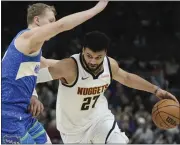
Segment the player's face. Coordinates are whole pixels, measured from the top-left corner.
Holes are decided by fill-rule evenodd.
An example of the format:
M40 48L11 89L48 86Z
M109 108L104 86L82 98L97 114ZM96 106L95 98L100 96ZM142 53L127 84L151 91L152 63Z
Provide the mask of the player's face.
M55 16L52 10L48 9L47 8L41 16L38 16L35 18L35 22L37 26L42 26L46 24L48 24L54 22L55 22L56 18L55 20Z
M94 52L92 51L88 48L84 48L83 50L83 54L85 62L87 66L90 71L94 71L97 70L97 67L98 69L100 65L103 61L105 56L106 56L106 52L107 51L103 50L99 52Z

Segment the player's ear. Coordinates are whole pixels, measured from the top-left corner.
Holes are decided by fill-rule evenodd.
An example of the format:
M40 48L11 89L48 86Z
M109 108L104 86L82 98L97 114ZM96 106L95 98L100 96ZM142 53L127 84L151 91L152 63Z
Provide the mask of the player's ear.
M38 16L35 16L34 19L34 23L38 26L40 26L40 21Z
M83 55L85 51L85 48L83 46L82 53Z

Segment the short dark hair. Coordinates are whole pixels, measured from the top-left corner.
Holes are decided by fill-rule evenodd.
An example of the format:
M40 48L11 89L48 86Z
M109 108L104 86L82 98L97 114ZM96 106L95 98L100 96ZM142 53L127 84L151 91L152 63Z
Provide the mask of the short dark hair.
M83 46L84 48L88 48L94 52L98 52L103 50L107 50L108 49L110 45L110 41L109 37L105 34L101 32L97 31L93 31L85 34Z
M34 3L36 4L29 5L28 9L27 10L27 23L30 24L32 23L35 16L39 16L39 15L43 14L46 9L53 10L51 11L55 14L53 15L56 15L56 11L54 6L50 6L46 4L42 3Z

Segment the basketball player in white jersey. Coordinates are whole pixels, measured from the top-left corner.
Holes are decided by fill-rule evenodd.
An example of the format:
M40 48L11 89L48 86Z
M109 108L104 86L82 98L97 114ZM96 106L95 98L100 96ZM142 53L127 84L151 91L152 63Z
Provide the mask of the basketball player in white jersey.
M165 96L171 99L177 100L173 95L165 91L150 83L138 76L134 74L129 73L119 68L118 63L114 59L107 56L107 50L109 47L109 38L103 33L96 31L85 34L84 44L83 48L82 53L76 54L69 58L57 61L58 60L50 60L43 58L42 63L50 66L49 68L45 68L41 69L38 78L38 82L44 82L52 80L59 79L59 85L57 99L56 113L57 129L59 130L64 143L128 143L128 138L125 133L120 130L115 120L114 116L108 108L108 103L104 95L105 90L107 89L113 79L126 86L140 90L146 91L154 94L161 99Z

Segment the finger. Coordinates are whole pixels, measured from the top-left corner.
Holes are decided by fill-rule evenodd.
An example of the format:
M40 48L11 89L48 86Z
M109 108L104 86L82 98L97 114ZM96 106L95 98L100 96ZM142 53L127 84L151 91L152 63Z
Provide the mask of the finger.
M175 96L171 95L173 94L167 93L166 92L166 96L170 99L174 100L175 102L179 103Z
M174 99L179 105L179 102L176 98L175 96Z
M177 98L171 95L171 97L175 102L179 103L177 99L175 99Z
M30 106L30 111L33 116L33 113L34 107L32 103Z
M41 112L43 112L44 108L43 104L41 104Z
M36 113L36 117L40 114L41 110L41 105L38 105L37 108Z
M33 116L36 116L37 106L38 105L34 105L33 110Z

